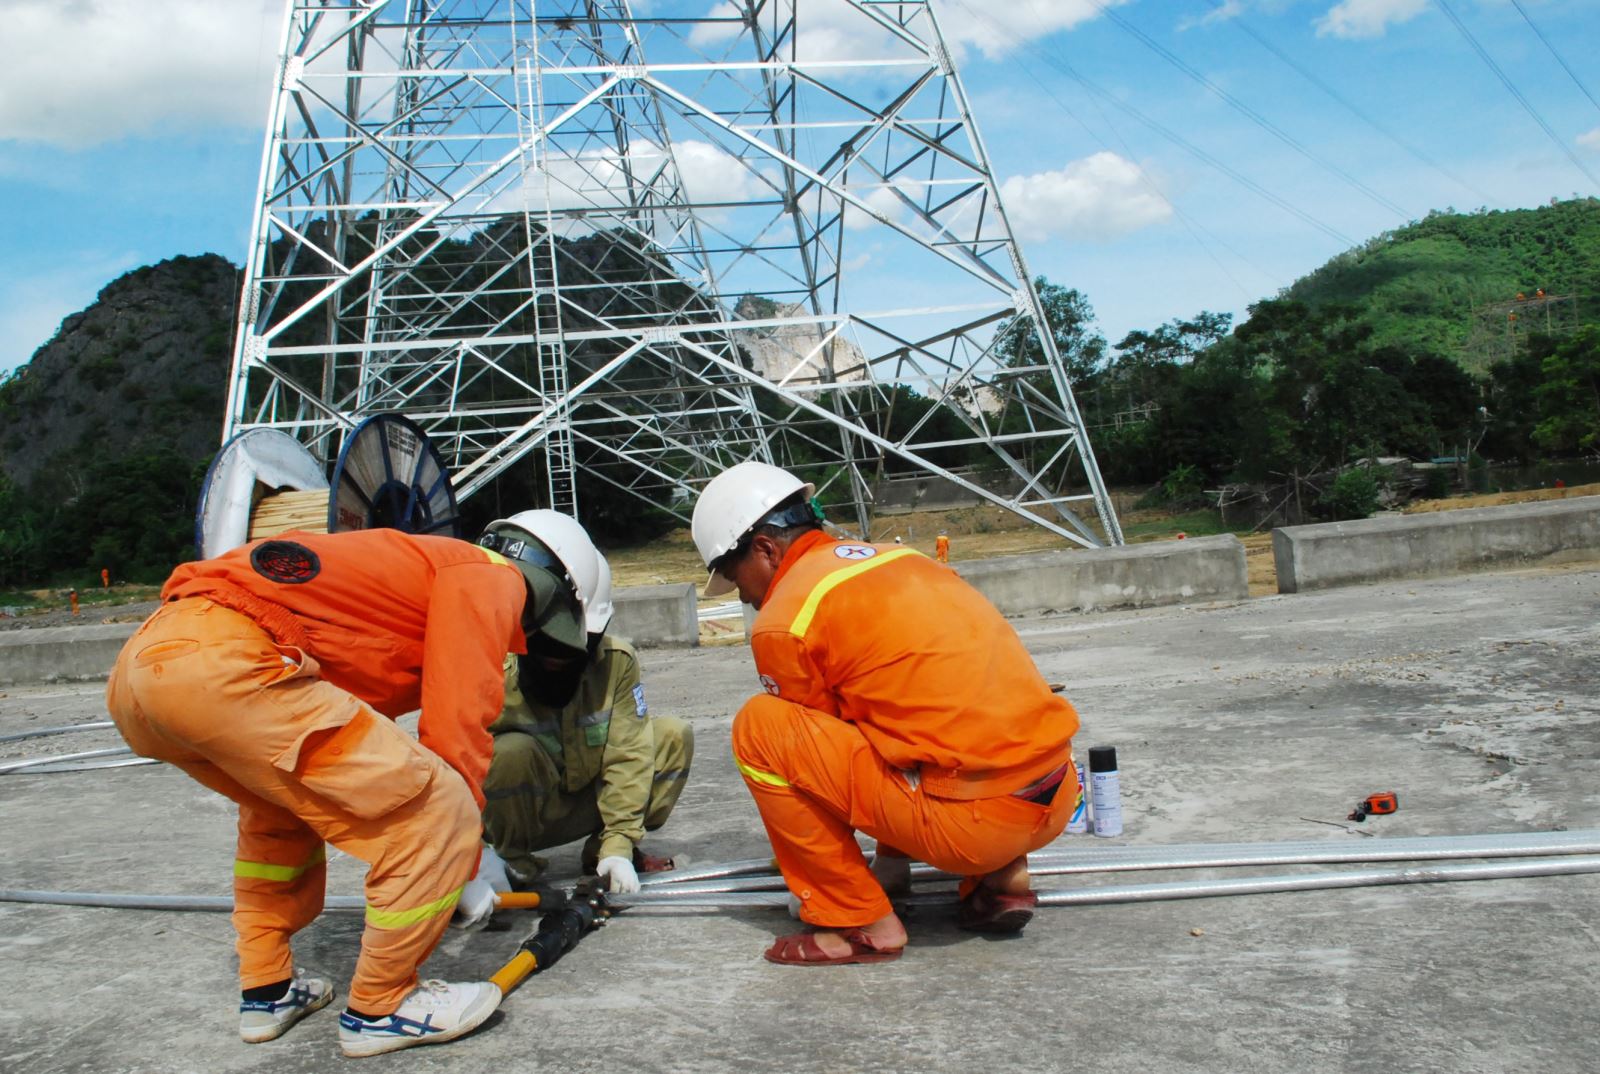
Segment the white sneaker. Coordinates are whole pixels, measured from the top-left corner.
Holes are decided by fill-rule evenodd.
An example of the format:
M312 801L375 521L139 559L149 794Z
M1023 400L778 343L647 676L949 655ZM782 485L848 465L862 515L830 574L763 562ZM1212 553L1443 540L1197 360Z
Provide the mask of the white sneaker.
M268 1001L240 1001L240 1035L246 1043L261 1043L280 1037L294 1024L307 1015L327 1005L336 993L330 979L311 975L305 970L297 968L285 995L278 1000Z
M394 1013L370 1022L345 1011L340 1014L339 1036L342 1052L349 1057L363 1057L414 1046L448 1041L464 1035L478 1026L496 1010L502 998L499 988L490 982L452 983L431 980L423 982L404 998Z

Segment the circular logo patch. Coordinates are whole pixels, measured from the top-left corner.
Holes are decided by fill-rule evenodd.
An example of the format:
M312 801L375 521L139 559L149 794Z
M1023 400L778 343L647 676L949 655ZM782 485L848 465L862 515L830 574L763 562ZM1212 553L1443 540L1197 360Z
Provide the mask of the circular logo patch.
M841 543L836 545L833 550L836 557L847 560L863 560L871 558L877 554L877 549L865 545Z
M776 696L780 694L780 687L776 680L770 675L763 674L759 676L759 680L764 690L771 695Z
M250 556L252 565L257 573L272 581L287 584L302 584L315 578L320 572L320 561L312 550L297 542L272 540L264 542L253 549Z

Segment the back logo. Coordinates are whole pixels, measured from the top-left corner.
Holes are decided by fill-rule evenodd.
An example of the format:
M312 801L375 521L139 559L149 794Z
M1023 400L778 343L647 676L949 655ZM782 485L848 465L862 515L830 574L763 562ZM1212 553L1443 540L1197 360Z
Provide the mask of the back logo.
M250 558L252 566L257 573L272 581L285 584L302 584L310 581L320 573L320 561L314 552L304 545L290 541L269 540L258 545L251 551Z
M833 552L837 558L848 560L861 560L870 559L878 553L876 549L866 545L841 543L835 546Z

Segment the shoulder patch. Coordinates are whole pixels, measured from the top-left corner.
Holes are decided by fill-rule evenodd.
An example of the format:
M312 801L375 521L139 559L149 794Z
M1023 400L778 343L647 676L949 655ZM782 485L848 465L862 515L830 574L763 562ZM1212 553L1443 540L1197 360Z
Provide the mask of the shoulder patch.
M849 543L841 543L834 546L833 553L837 558L848 560L868 560L877 554L877 550L871 546Z
M647 716L648 712L643 683L638 683L632 689L632 693L634 700L636 711L636 716L642 719Z
M770 695L777 696L780 694L780 688L778 683L774 677L766 674L759 675L759 680L764 690Z
M257 573L272 581L285 584L303 584L315 578L320 572L320 560L311 549L297 542L270 540L257 545L250 553L251 565Z

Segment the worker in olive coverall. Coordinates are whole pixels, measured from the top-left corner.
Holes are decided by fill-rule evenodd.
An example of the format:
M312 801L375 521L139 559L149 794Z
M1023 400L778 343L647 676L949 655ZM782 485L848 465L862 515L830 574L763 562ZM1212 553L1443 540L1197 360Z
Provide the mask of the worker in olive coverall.
M610 568L578 523L554 511L525 511L507 520L536 536L560 558L585 610L588 637L585 651L533 642L526 656L509 655L505 662L505 705L492 728L495 752L485 783L484 837L503 860L513 885L528 886L547 865L535 852L585 838L581 864L586 872L598 872L612 891L638 891L638 873L673 867L672 860L647 856L638 848L646 831L659 829L675 806L687 779L693 755L693 732L685 720L650 715L636 653L627 641L605 632L612 616Z

